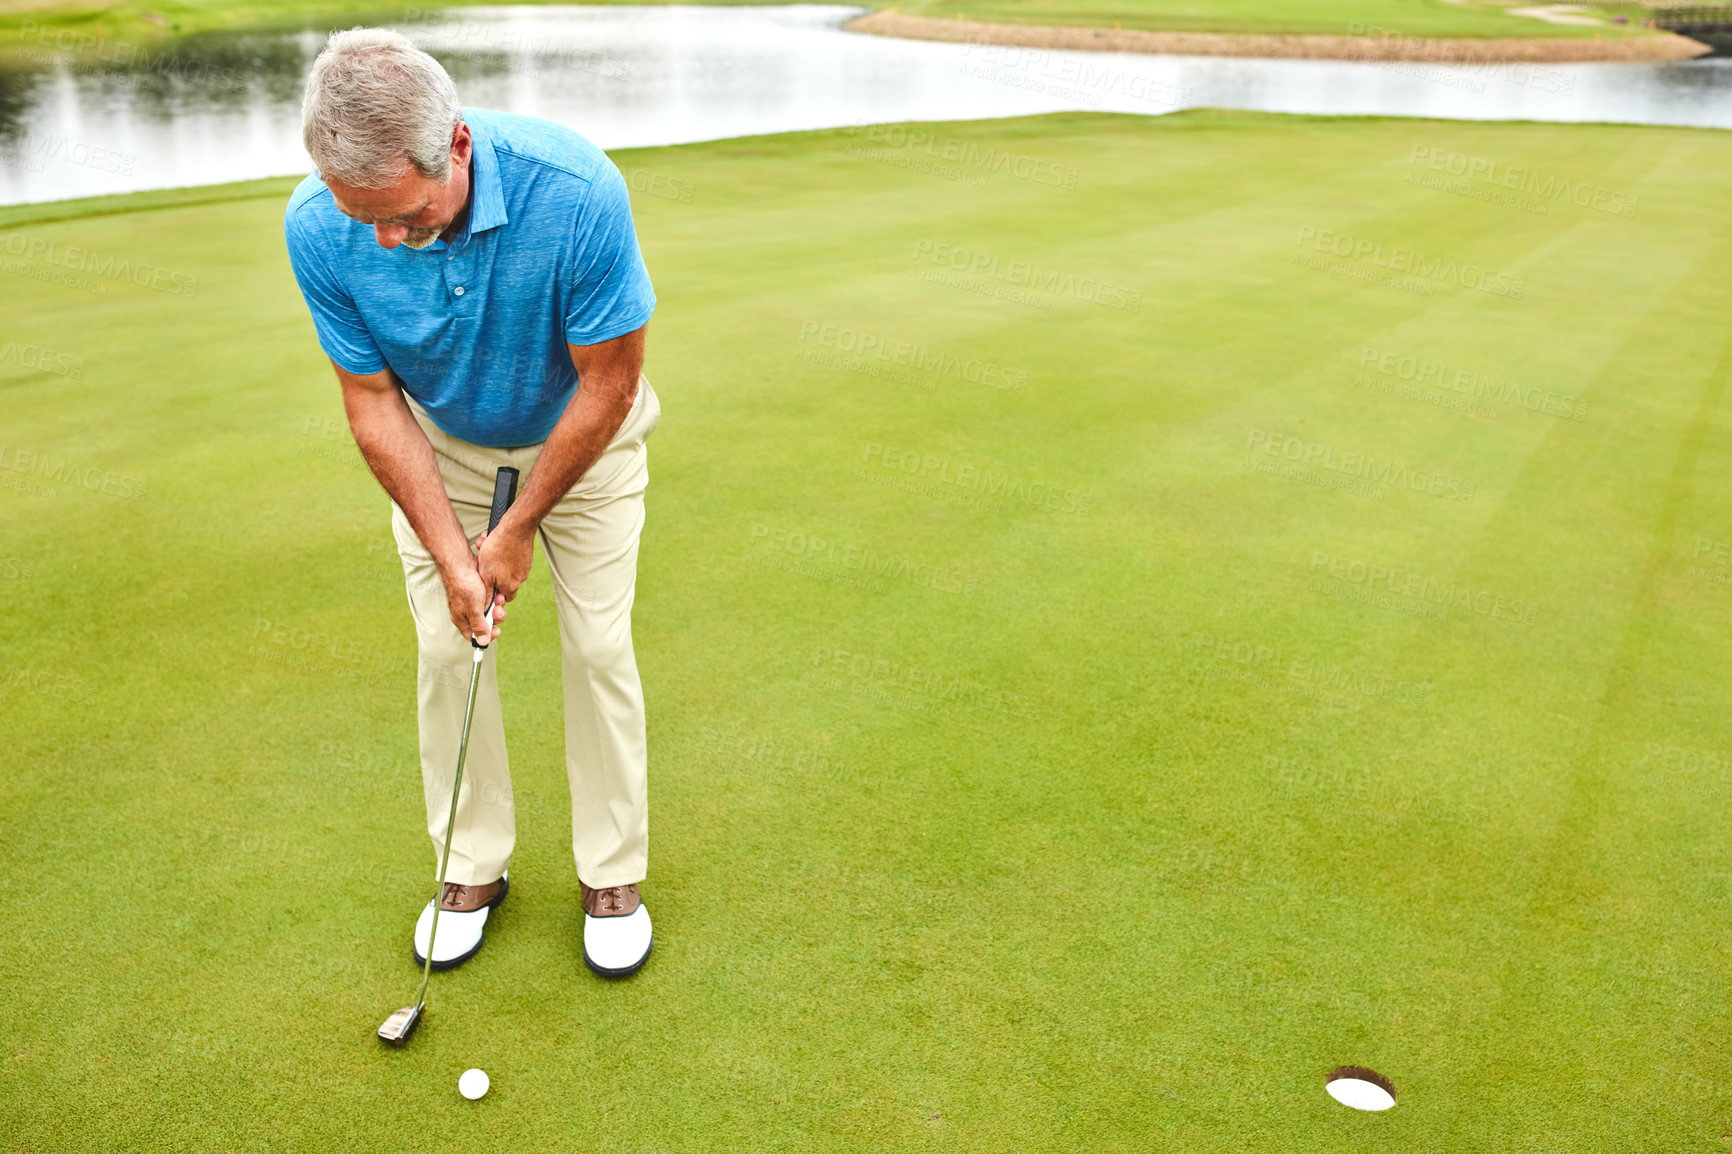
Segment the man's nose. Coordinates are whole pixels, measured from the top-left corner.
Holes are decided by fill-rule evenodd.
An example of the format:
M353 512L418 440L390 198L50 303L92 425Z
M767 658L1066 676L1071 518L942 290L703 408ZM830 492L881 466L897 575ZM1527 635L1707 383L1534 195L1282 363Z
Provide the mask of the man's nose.
M398 246L405 238L409 230L404 224L377 224L375 228L377 242L383 248L392 249Z

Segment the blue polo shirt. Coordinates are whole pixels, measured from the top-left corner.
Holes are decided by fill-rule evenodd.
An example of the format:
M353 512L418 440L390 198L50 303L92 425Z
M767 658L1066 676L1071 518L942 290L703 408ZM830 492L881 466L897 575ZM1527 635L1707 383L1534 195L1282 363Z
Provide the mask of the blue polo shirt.
M470 208L461 234L418 251L402 245L388 251L377 244L373 227L343 216L316 172L296 187L284 216L289 258L325 353L340 367L359 376L390 368L442 431L487 447L517 447L545 441L575 391L578 381L566 344L593 345L632 332L648 321L656 302L635 236L625 181L605 154L581 135L544 119L477 109L462 110L474 140Z

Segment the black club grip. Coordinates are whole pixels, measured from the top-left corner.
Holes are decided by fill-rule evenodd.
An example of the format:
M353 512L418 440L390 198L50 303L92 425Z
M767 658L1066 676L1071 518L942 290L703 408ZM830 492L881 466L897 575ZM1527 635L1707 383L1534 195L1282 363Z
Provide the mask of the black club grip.
M520 471L512 467L501 467L497 473L487 532L492 533L497 527L515 499Z

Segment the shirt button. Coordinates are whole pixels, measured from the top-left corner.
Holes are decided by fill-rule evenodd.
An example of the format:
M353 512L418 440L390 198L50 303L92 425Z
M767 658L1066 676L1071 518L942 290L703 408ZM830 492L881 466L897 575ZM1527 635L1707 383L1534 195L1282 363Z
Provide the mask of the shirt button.
M465 290L464 286L457 286L454 290L455 295L460 296L464 294Z

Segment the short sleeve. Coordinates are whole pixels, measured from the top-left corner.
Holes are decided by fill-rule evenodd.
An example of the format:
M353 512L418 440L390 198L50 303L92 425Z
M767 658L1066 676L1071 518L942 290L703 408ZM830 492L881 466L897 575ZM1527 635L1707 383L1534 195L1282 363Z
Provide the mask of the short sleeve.
M285 236L293 272L311 314L321 347L330 359L347 372L358 375L376 373L386 368L387 364L351 297L331 269L314 236L310 235L291 210L285 217Z
M576 223L571 284L564 322L565 340L576 346L594 345L630 333L646 323L655 309L655 298L635 235L626 184L618 169L608 162L592 182Z

